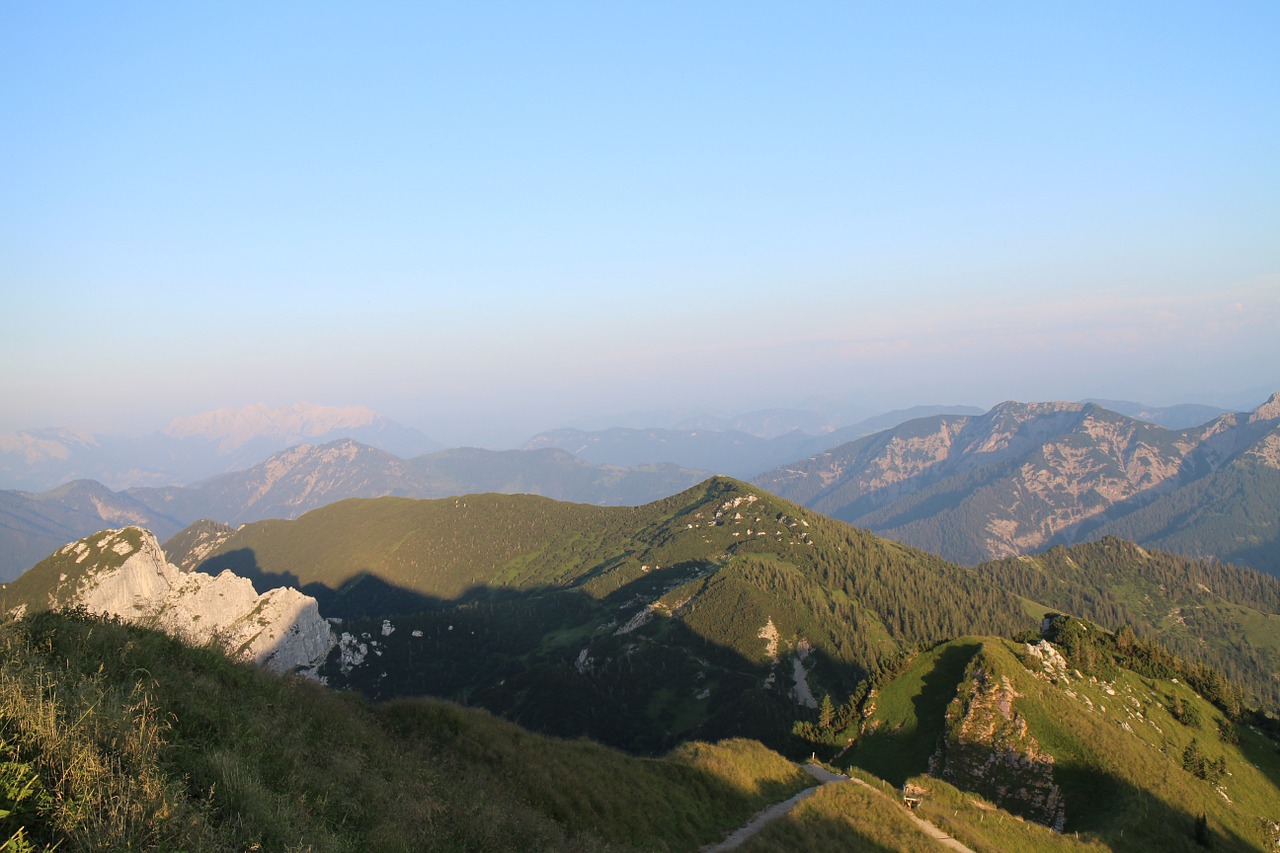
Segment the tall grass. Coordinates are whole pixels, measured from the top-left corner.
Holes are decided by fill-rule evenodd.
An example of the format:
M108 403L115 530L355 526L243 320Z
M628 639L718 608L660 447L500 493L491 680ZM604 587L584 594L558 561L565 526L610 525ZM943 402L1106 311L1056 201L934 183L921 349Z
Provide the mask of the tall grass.
M640 759L585 741L565 741L534 735L486 713L436 701L401 702L375 709L357 697L230 662L214 648L191 648L153 631L72 614L43 614L0 626L0 813L0 849L17 851L56 845L57 851L361 850L570 851L689 850L720 839L766 803L785 798L808 783L792 764L755 743L690 744L664 759Z
M0 736L3 740L4 760L12 775L23 767L25 794L4 823L35 845L60 843L60 850L99 849L102 839L113 839L113 846L129 849L204 849L216 836L208 825L204 804L186 797L180 783L162 769L160 761L171 721L148 691L144 674L131 682L114 682L103 669L67 676L68 668L60 665L50 636L6 629L0 636Z

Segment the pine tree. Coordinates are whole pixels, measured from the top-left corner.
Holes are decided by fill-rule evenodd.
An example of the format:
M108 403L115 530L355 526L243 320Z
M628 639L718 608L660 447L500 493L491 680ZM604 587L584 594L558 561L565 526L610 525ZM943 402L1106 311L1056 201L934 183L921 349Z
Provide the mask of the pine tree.
M824 730L828 730L831 728L834 716L834 707L829 693L824 695L819 711L819 727Z

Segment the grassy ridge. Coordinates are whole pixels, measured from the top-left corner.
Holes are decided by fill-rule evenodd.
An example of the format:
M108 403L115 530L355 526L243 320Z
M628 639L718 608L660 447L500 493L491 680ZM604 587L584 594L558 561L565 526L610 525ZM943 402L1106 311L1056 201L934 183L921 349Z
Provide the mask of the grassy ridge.
M1280 760L1275 743L1246 727L1235 724L1185 684L1113 668L1110 675L1078 678L1074 671L1046 675L1021 644L991 639L954 641L919 657L905 672L868 701L869 716L857 746L841 758L898 782L938 748L942 728L952 721L939 719L939 706L957 701L957 673L981 657L981 667L995 678L1008 678L1016 697L1012 707L1040 748L1054 757L1053 777L1066 799L1066 833L1116 849L1194 850L1195 818L1203 813L1215 850L1257 850L1274 842L1270 828L1280 796ZM910 781L930 789L921 813L975 848L986 850L1052 850L1054 836L1001 813L972 793L961 792L932 776L912 775Z
M529 497L469 496L440 503L389 499L342 503L291 522L252 524L226 542L202 570L234 569L237 573L289 579L320 598L326 614L349 617L341 629L375 650L353 668L330 666L327 677L379 699L431 694L475 703L543 732L570 736L582 734L644 754L663 753L682 740L748 736L782 747L798 710L791 692L797 655L814 696L847 697L867 674L893 667L908 650L960 632L1011 632L1031 626L1016 598L981 582L972 572L827 519L732 480L717 478L681 495L639 508L578 507ZM389 617L396 631L385 636L381 621Z
M636 759L586 742L563 742L529 734L483 713L425 700L373 708L354 697L231 663L213 649L192 649L154 632L84 617L45 614L0 627L0 736L5 754L0 776L29 788L20 798L7 786L2 841L15 835L37 845L58 843L60 850L202 850L261 849L506 850L688 849L719 838L774 798L785 798L808 782L792 765L754 743L691 744L663 760Z
M1217 609L1187 606L1179 623L1157 632L1152 619L1169 612L1161 587L1199 596L1196 562L1102 544L969 570L834 521L728 478L714 478L686 492L640 507L591 507L528 496L475 495L430 502L395 498L343 501L289 522L260 522L236 531L202 567L206 571L233 570L263 586L288 583L317 596L326 615L345 617L350 634L378 640L378 652L350 671L329 671L333 681L379 699L431 694L482 705L529 727L559 735L584 735L645 754L662 753L685 738L755 737L781 749L796 718L807 715L791 695L794 657L804 651L804 675L816 701L828 694L841 706L866 676L895 670L904 656L961 635L1012 635L1039 622L1032 616L1054 606L1118 627L1118 621L1263 687L1280 645L1280 616L1273 617L1277 589L1226 566L1205 571ZM1164 568L1137 584L1137 559ZM1232 607L1252 617L1228 631ZM393 637L379 637L385 617L399 628ZM778 634L773 658L763 632Z
M931 849L937 844L910 820L906 811L888 799L853 783L825 785L782 818L772 823L740 849L746 853L790 853L801 850L892 851L904 853Z

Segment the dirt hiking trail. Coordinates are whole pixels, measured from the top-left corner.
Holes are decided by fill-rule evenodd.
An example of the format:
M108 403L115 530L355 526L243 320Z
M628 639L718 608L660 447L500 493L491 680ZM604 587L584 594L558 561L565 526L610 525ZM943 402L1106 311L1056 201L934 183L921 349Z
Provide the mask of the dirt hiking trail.
M745 825L734 831L721 842L700 848L700 853L720 853L735 850L759 833L772 821L786 814L802 801L816 792L820 786L829 784L856 783L891 802L895 802L882 791L861 780L840 774L835 774L816 764L803 764L802 768L821 784L803 790L786 801L771 805L757 814ZM918 817L913 813L907 813L911 820L923 831L943 846L961 853L976 853L947 834L935 825Z

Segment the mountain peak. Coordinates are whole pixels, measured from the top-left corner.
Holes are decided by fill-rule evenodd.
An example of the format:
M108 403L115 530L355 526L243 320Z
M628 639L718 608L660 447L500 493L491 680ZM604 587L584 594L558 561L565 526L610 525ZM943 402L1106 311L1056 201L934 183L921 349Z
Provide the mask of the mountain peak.
M273 589L259 596L251 581L226 570L217 576L196 572L183 572L171 563L151 532L135 526L107 529L63 546L0 593L0 611L18 615L63 607L82 607L91 614L103 614L161 629L196 646L219 640L232 656L259 663L281 672L304 671L323 660L334 642L327 622L320 616L316 600L294 589Z
M988 413L989 417L996 418L1007 415L1022 419L1063 412L1081 412L1089 408L1090 404L1065 401L1023 402L1010 400L997 404Z
M1272 394L1264 403L1254 410L1249 419L1252 422L1263 420L1267 420L1280 419L1280 392Z
M368 426L381 416L365 406L326 406L300 402L291 405L272 408L260 403L238 408L225 407L172 421L165 431L167 435L178 438L197 436L236 446L262 436L297 437L302 438L319 436L336 430L353 429Z

